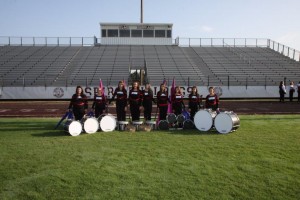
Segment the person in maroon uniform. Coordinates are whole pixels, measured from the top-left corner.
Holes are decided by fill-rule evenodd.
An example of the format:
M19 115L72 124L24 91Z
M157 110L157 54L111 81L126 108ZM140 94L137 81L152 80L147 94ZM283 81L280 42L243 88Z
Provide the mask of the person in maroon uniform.
M160 90L157 94L157 106L159 109L159 114L160 120L166 120L167 111L168 107L169 98L168 97L168 92L166 88L165 84L161 84L160 86Z
M140 119L140 111L142 110L142 106L143 96L142 92L139 87L139 83L135 81L135 82L132 83L132 88L129 92L129 103L132 120L133 121L139 121Z
M183 94L182 96L181 90L179 86L178 85L175 89L175 93L173 97L172 98L172 106L173 112L176 116L183 113L182 112L182 111L184 107L183 98Z
M146 83L145 88L142 92L143 94L143 99L144 115L144 120L146 121L151 120L152 106L152 100L155 103L153 96L153 92L151 88L151 85L148 83Z
M218 111L219 107L219 100L218 96L214 93L214 89L213 87L209 87L209 94L206 96L206 100L205 104L206 109L211 109L215 111Z
M105 111L106 105L106 98L102 90L100 89L102 88L99 88L97 94L95 94L94 99L94 100L92 107L93 111L94 109L95 117L98 118L101 114L102 116L104 109Z
M127 91L124 86L124 82L123 81L119 81L118 87L115 90L111 100L108 102L110 103L117 97L116 101L116 105L117 119L119 121L124 121L126 120L127 102Z
M190 118L193 122L194 118L194 117L196 113L201 107L202 99L202 94L201 97L198 93L197 87L193 85L191 93L189 95L189 106Z
M76 93L74 94L73 95L69 105L69 110L72 110L75 118L75 120L81 120L86 113L87 113L88 105L87 96L84 94L83 89L81 86L77 86L76 89Z

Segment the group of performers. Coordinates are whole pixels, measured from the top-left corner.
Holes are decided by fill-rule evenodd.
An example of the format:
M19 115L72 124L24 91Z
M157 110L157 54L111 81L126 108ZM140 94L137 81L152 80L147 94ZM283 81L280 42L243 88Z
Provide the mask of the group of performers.
M117 121L126 121L126 113L129 106L132 121L139 121L141 111L143 110L145 121L151 120L152 108L152 102L157 104L157 110L160 120L165 120L168 113L168 104L172 104L172 111L176 116L182 113L185 108L183 95L179 86L176 87L174 93L169 97L167 88L165 84L160 84L160 89L157 94L157 98L155 100L154 97L153 92L149 83L146 84L144 89L142 91L138 82L133 82L132 87L128 95L123 81L120 81L113 94L112 98L108 100L101 89L99 87L97 94L95 94L92 107L96 118L103 114L108 105L113 101L116 101L116 105ZM219 98L215 93L213 87L209 87L209 93L205 99L205 105L202 101L202 95L199 94L196 86L193 86L188 98L188 110L190 113L190 119L193 120L197 111L201 108L211 109L215 111L218 110L219 102ZM77 86L76 91L73 95L69 105L68 110L72 110L75 118L75 120L81 120L87 112L88 108L88 99L81 86Z

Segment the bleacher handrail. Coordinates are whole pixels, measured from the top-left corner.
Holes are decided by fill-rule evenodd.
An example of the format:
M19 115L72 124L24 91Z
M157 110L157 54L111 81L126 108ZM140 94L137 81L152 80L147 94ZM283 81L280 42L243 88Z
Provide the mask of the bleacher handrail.
M173 40L173 44L182 47L229 47L227 46L236 47L262 47L269 48L296 61L300 62L300 51L275 41L267 38L182 38L178 37ZM33 37L11 36L0 36L0 46L94 46L101 45L101 38L97 38L96 36L90 37Z

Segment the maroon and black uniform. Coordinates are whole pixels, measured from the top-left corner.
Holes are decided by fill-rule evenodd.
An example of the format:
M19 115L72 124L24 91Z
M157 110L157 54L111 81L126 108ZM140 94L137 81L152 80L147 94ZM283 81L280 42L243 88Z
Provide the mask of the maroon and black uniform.
M174 111L174 113L176 116L182 113L183 107L184 109L183 96L180 94L175 94L172 99L172 108Z
M126 89L122 89L116 88L112 97L111 101L114 100L115 96L117 96L116 103L117 119L119 121L125 121L126 119L126 115L125 108L127 105L127 91Z
M100 96L96 94L94 97L94 101L92 107L92 109L95 109L95 117L97 118L104 113L103 112L103 111L106 107L106 98L104 94L103 94Z
M202 100L199 95L200 94L192 94L192 92L189 96L189 109L191 110L190 115L190 119L193 120L194 120L194 117L196 113L199 109L200 108L200 104L202 101Z
M153 95L153 91L152 90L148 90L148 91L143 90L142 92L143 94L143 99L144 115L144 119L147 120L151 120L152 106L152 101L154 101Z
M88 109L88 105L87 96L84 94L81 95L73 94L71 101L69 105L69 109L72 109L74 114L75 120L81 120L85 114L85 110Z
M159 114L160 120L166 120L167 111L168 107L169 98L168 97L168 93L167 91L163 92L159 91L157 94L157 105L159 108L160 112Z
M206 98L206 103L205 101L206 105L205 103L207 109L211 109L214 110L214 111L218 109L219 103L219 99L217 95L215 93L214 95L210 96L212 95L207 95Z
M143 95L141 90L135 90L131 89L129 93L129 100L130 110L132 118L132 121L139 121L140 119L140 106L142 105Z

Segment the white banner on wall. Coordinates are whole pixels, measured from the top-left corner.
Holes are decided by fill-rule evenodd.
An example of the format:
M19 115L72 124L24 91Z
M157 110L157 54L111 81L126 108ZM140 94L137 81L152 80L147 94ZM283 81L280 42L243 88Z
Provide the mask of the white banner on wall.
M76 87L3 87L2 90L0 88L0 99L14 100L23 99L47 99L51 100L70 99L75 92ZM220 87L216 87L216 91L220 96L222 98L275 98L279 96L278 86L248 86L247 88L244 86L229 86L231 87L224 86ZM85 94L91 99L93 98L99 87L83 87ZM182 93L186 99L191 91L192 86L181 86ZM108 98L111 98L114 91L116 87L104 87L105 93ZM202 87L198 87L198 93L204 97L208 94L208 87L200 86ZM152 86L153 91L155 97L159 90L159 86ZM131 88L127 88L128 91ZM143 89L143 87L140 88Z

